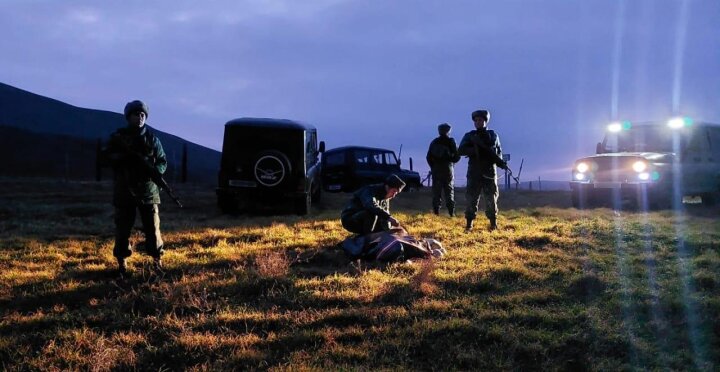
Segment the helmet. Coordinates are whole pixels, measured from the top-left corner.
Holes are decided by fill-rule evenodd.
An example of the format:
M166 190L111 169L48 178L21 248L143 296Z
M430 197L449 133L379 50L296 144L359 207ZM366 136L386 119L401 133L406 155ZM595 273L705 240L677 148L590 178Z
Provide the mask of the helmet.
M148 115L149 117L149 110L147 105L143 102L139 100L135 100L126 104L124 111L124 114L126 118L131 114L135 112L141 111L145 113L147 117Z
M447 123L443 123L438 126L438 132L441 134L445 134L449 133L450 129L451 129L451 125Z

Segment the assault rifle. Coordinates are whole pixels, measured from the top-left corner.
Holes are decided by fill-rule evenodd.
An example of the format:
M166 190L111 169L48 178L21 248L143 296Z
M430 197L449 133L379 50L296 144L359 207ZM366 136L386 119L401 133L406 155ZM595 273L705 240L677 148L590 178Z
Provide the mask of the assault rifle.
M148 174L153 182L160 188L165 191L170 198L182 209L183 206L180 200L174 193L172 189L166 181L163 176L148 160L145 156L131 149L129 144L122 140L118 140L122 151L132 159L133 159L134 163L142 167Z
M479 137L471 138L471 143L473 144L477 157L480 158L481 153L489 156L495 165L496 165L502 169L506 170L509 174L515 181L519 183L519 177L514 177L512 171L505 160L504 160L494 151L489 147L480 141Z

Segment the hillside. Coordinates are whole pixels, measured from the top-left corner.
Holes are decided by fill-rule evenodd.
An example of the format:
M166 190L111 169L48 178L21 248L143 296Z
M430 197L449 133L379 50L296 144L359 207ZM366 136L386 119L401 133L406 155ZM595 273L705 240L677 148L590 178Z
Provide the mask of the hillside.
M94 179L96 172L94 158L98 139L105 141L114 130L127 124L122 114L77 107L0 83L0 133L3 147L0 152L4 154L27 154L23 157L17 156L3 157L9 161L0 168L0 176L18 176L31 175L53 177L60 175L76 179ZM162 142L169 164L169 178L178 179L183 146L187 145L188 157L188 181L193 182L211 184L215 184L220 160L220 152L192 143L172 134L154 130ZM72 148L79 145L80 149Z

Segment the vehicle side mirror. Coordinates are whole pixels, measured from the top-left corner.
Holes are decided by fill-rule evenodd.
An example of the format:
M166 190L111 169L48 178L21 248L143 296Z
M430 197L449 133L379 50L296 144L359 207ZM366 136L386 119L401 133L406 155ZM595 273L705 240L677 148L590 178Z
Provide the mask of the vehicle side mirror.
M409 158L409 163L410 169L412 172L413 168L413 161L412 157Z
M319 150L317 150L321 153L325 152L325 147L326 149L325 143L324 141L320 141L319 146Z
M596 154L601 154L605 151L603 151L602 143L598 142L596 146Z

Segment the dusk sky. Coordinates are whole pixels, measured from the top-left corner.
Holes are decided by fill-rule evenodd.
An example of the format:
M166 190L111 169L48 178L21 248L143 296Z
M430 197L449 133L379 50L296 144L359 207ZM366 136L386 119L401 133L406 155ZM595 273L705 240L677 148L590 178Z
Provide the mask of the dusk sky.
M313 124L329 148L353 144L399 149L402 143L404 167L410 155L423 178L428 170L423 157L439 123L448 122L457 141L472 128L470 112L484 107L492 112L490 127L496 130L516 172L522 158L526 159L521 180L568 180L574 158L591 154L612 119L636 121L664 120L674 115L690 116L697 121L720 123L720 0L364 0L134 1L0 0L0 82L81 107L121 112L127 101L140 98L150 105L149 125L220 151L225 121L240 117L271 117L295 119ZM465 184L465 158L456 170L457 184Z

